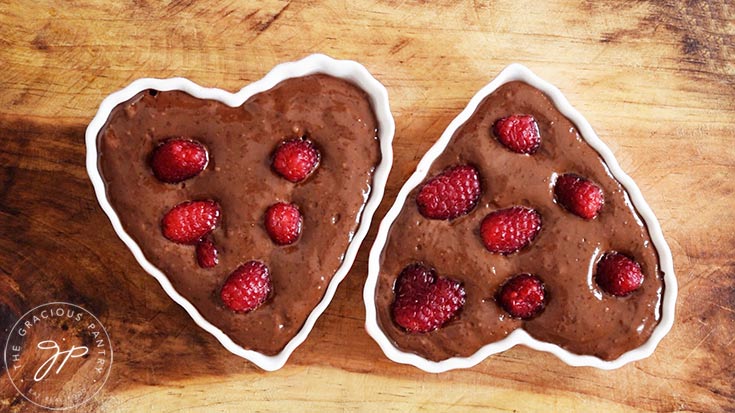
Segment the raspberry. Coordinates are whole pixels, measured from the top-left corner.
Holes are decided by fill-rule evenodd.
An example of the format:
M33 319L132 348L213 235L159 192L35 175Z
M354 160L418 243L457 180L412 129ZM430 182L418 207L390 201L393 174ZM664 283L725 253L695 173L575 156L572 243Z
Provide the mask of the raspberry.
M282 142L277 148L273 156L272 163L272 168L280 175L291 182L296 183L303 181L318 167L320 160L320 153L311 141L305 138L294 138Z
M303 220L297 205L281 202L270 206L267 210L265 216L265 226L267 231L273 242L279 245L288 245L294 243L299 237L301 233Z
M515 206L490 213L483 220L480 226L480 235L485 246L490 252L504 254L510 254L516 252L530 243L537 235L541 228L541 216L533 209L520 206Z
M478 171L473 166L461 165L448 168L438 175L427 181L421 188L416 198L416 202L420 213L426 218L446 220L453 219L466 214L476 206L481 194L481 190Z
M205 268L211 268L216 266L219 262L218 257L218 250L214 243L210 240L201 240L196 247L196 253L197 261L200 267Z
M269 270L265 264L259 261L248 261L233 271L229 276L222 287L220 295L223 302L230 310L238 312L248 312L254 310L264 303L272 289L272 285L270 277Z
M494 123L493 130L495 135L501 143L513 152L524 154L532 154L537 151L540 146L541 140L539 129L534 117L530 115L522 115L516 114L498 120Z
M174 138L165 141L156 147L151 155L150 162L151 167L156 178L165 183L178 183L196 176L204 170L208 162L208 154L206 148L200 143L196 141L184 138Z
M558 177L554 187L554 192L557 203L558 203L574 214L588 220L595 218L601 209L604 203L604 195L602 190L598 185L587 179L575 174L566 174Z
M392 312L395 322L409 332L420 333L430 332L444 325L456 315L463 306L465 301L465 291L459 281L437 276L434 269L426 267L421 264L415 263L406 267L399 276L396 282L396 297L392 306Z
M514 318L529 319L535 316L543 310L545 303L545 288L543 283L539 278L534 275L524 273L513 277L502 286L497 296L497 300L502 308Z
M219 206L216 202L207 200L208 201L187 201L179 204L174 207L165 214L161 221L161 227L163 235L168 239L174 242L182 244L193 244L197 242L212 231L219 223L221 211Z
M642 285L644 278L639 264L625 255L615 252L611 252L604 255L597 264L597 270L595 278L596 282L602 290L612 295L620 297L625 296L635 291Z

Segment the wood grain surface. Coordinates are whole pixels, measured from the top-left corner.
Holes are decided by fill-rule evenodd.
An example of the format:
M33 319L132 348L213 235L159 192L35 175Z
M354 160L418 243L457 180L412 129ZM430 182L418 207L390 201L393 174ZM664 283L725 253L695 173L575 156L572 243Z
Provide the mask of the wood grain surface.
M79 304L98 316L107 328L116 354L110 377L98 397L75 412L346 411L680 411L713 412L735 411L735 94L735 7L731 1L536 1L460 2L384 1L347 2L269 1L58 1L0 0L0 274L1 326L5 335L20 313L45 302L61 300ZM300 58L315 51L360 61L388 88L396 121L395 162L384 201L375 218L378 223L422 155L474 93L510 62L520 62L559 87L586 117L636 182L658 217L672 250L680 287L675 326L652 357L611 372L567 366L552 356L516 347L471 369L435 375L390 362L365 332L361 292L367 270L366 259L377 225L373 226L349 275L308 339L280 372L266 373L228 352L190 319L136 263L97 204L85 170L84 130L104 97L139 77L185 76L198 83L234 91L264 75L275 64ZM37 409L19 396L4 373L0 380L0 411L29 412Z

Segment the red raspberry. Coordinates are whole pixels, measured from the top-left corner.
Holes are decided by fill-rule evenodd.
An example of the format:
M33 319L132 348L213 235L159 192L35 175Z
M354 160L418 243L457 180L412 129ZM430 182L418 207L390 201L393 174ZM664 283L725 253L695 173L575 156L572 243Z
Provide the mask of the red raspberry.
M505 282L498 293L497 300L503 309L509 313L512 317L524 319L529 319L535 316L543 310L545 303L545 288L543 283L537 276L525 273L514 276Z
M396 297L392 307L393 318L397 324L410 332L423 333L434 330L444 325L456 315L465 303L465 291L459 281L441 277L438 278L434 269L416 263L408 266L401 272L396 283Z
M161 228L164 236L171 241L182 244L193 244L197 242L212 231L219 223L221 213L219 205L213 201L186 201L175 206L165 214L161 222Z
M494 133L500 142L513 152L524 154L532 154L537 151L540 146L541 140L539 129L534 117L530 115L512 115L496 121L493 127Z
M265 302L272 288L269 270L265 264L259 261L248 261L233 271L229 276L222 287L220 295L223 302L230 310L238 312L248 312L255 309Z
M604 195L602 190L598 185L587 179L575 174L566 174L558 177L554 186L554 190L556 201L565 208L574 214L588 220L595 218L601 209L604 203Z
M504 254L510 254L516 252L530 243L537 235L541 228L541 216L533 209L520 206L515 206L490 213L483 220L480 226L480 233L483 243L490 252Z
M453 219L466 214L476 206L481 194L481 190L478 171L473 166L461 165L445 169L443 172L427 181L421 188L416 198L416 202L420 213L426 218L444 220Z
M303 220L300 211L296 205L283 202L279 202L269 207L266 212L265 217L265 226L267 231L273 242L279 245L288 245L294 243L299 237L301 233Z
M611 295L622 297L627 295L638 289L643 283L644 277L639 264L625 255L616 252L612 252L604 255L597 265L597 271L595 279L600 288Z
M177 183L191 178L197 175L204 170L208 162L208 154L206 148L200 143L193 140L182 138L176 138L167 140L156 147L153 152L150 159L150 164L154 174L158 180L168 183Z
M211 268L216 266L219 262L218 257L218 250L215 244L210 240L201 240L196 247L196 253L197 261L200 267L205 268Z
M286 179L294 183L300 182L306 179L317 167L320 161L320 152L311 141L305 138L295 138L281 142L274 153L272 161L272 168L279 174Z

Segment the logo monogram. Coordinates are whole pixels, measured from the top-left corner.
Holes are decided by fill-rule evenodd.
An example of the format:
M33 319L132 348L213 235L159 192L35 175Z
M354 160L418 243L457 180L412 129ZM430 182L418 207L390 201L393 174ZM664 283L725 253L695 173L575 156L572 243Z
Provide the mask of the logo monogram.
M5 347L5 359L6 371L14 387L25 399L40 407L57 410L67 409L79 406L91 400L103 386L110 372L112 360L112 349L108 334L97 318L85 309L70 303L56 302L36 307L25 314L16 322L9 334Z
M60 373L64 366L70 358L78 358L87 355L89 351L88 347L84 346L72 346L71 349L62 352L59 346L54 340L46 340L38 343L36 348L43 350L53 350L54 354L41 365L34 376L34 381L38 382L44 379L55 365L57 360L60 356L65 355L56 371L56 375Z

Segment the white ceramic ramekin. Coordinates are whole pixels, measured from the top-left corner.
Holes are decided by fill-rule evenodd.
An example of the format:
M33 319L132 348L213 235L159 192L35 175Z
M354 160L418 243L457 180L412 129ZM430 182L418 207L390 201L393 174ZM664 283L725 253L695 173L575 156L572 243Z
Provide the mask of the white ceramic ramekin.
M520 344L538 350L552 353L566 363L573 366L589 366L607 370L618 368L628 363L648 357L672 327L677 293L677 283L674 273L671 251L664 238L658 221L633 180L622 170L610 149L601 141L585 118L574 108L556 87L538 77L521 64L510 64L496 78L477 93L462 112L451 122L439 139L422 158L413 174L401 189L395 202L381 223L377 236L369 256L369 272L363 294L366 308L366 329L388 357L395 362L413 365L428 372L436 373L455 369L472 367L491 355L501 352ZM391 226L399 214L410 192L423 182L434 160L445 150L456 130L469 119L483 100L500 86L511 81L523 81L539 89L549 96L561 113L574 123L582 136L603 158L612 174L628 191L631 201L646 223L654 245L658 252L665 285L660 321L649 339L641 346L625 353L615 360L606 361L594 356L574 354L554 344L537 340L521 329L516 330L502 340L485 345L470 357L456 357L436 362L424 358L416 354L404 352L398 349L379 327L376 312L375 297L380 268L381 255L386 244Z
M373 215L382 199L393 159L392 142L395 130L395 124L390 110L387 90L368 71L365 67L354 61L336 60L324 55L315 54L298 61L280 64L274 68L263 78L234 93L214 88L204 88L184 78L156 79L148 78L138 79L125 88L112 94L103 100L96 115L86 130L87 169L100 205L109 218L117 235L125 243L144 270L157 279L167 294L187 311L198 325L216 337L225 348L237 355L249 360L264 370L272 371L281 368L295 349L305 340L319 317L331 301L340 282L344 279L352 265L359 248L369 228ZM378 123L381 160L373 175L370 195L363 209L359 225L345 253L343 262L329 284L322 299L310 314L300 330L277 355L270 356L241 347L222 331L203 317L193 305L176 291L165 274L148 261L135 241L125 232L118 216L107 199L106 188L98 168L97 136L115 107L140 92L149 89L164 91L181 90L198 98L216 100L232 107L240 106L253 95L270 89L286 79L305 76L317 73L323 73L350 81L366 92L370 99Z

